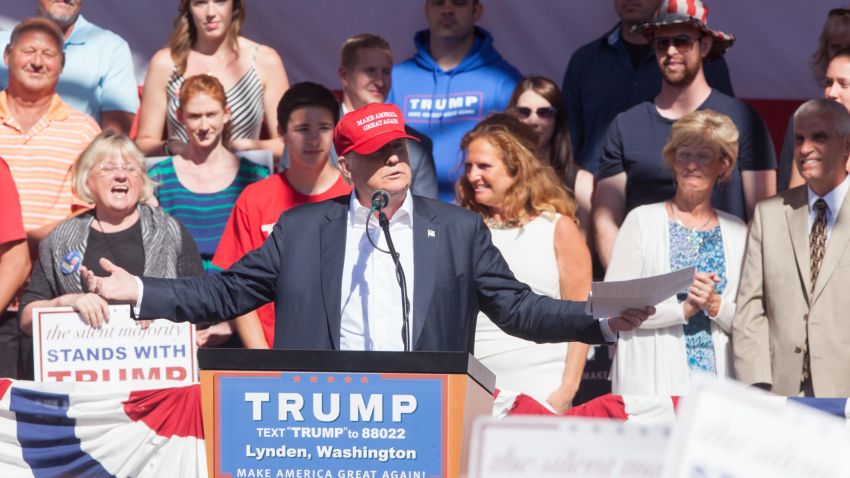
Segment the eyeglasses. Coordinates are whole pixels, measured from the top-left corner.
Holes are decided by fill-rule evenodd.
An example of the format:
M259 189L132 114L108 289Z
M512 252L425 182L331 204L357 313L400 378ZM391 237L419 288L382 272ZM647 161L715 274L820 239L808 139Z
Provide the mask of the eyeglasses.
M674 37L655 37L654 44L656 51L660 52L664 52L668 51L671 44L676 48L676 50L682 53L690 51L693 47L695 42L699 41L704 36L702 35L696 38L686 35L679 35Z
M122 163L111 161L99 164L96 168L101 177L113 176L120 170L130 176L136 176L140 174L140 170L139 167L133 164L124 162Z
M684 166L694 161L698 166L703 167L707 166L715 160L716 156L712 154L707 154L703 153L699 154L694 154L688 151L677 150L674 156L674 160L676 164Z
M550 119L555 117L557 113L557 108L551 106L547 107L542 107L535 109L530 108L526 107L514 107L513 110L519 118L526 119L530 117L534 112L540 119Z
M840 8L834 8L829 11L828 16L828 17L837 16L841 16L850 14L850 9Z

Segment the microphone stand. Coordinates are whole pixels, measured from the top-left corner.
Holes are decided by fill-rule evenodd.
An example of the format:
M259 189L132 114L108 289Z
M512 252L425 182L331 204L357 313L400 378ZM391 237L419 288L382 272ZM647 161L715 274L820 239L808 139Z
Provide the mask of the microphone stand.
M402 326L402 337L405 352L410 352L409 317L410 305L407 292L405 275L399 258L399 254L397 253L391 238L389 228L389 221L382 210L378 210L379 216L379 224L385 235L390 254L394 262L396 271L396 277L401 290L402 312L403 325Z

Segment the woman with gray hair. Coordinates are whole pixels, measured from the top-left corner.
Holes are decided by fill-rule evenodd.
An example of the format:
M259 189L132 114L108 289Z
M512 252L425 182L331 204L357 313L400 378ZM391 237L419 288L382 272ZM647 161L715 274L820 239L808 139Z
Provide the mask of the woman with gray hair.
M86 291L80 273L81 266L106 274L100 262L102 258L140 275L165 278L203 274L200 256L192 238L180 223L160 209L144 203L152 194L153 184L144 171L144 155L127 136L107 130L98 135L79 157L73 170L72 181L76 196L86 203L94 204L94 208L60 223L39 245L39 259L20 304L20 327L28 334L32 334L32 310L36 307L70 306L79 312L82 320L93 327L100 327L108 318L108 304L104 299Z
M672 170L676 188L674 196L669 200L636 208L627 215L617 237L605 280L624 280L646 277L694 266L696 270L692 286L655 307L656 313L634 330L620 333L612 368L612 393L667 396L687 394L690 388L690 377L697 373L709 373L720 377L733 376L729 334L736 307L735 298L740 277L747 232L745 224L737 217L712 207L712 193L723 184L733 170L738 154L738 130L728 116L709 110L689 113L674 123L667 143L662 152L664 162Z

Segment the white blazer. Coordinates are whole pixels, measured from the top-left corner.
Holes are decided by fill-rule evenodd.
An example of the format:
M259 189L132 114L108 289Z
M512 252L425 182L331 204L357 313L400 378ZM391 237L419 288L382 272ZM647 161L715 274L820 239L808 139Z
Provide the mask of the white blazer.
M686 323L682 306L674 296L657 306L655 314L633 331L620 333L612 367L612 392L618 394L634 394L667 396L688 394L690 386L690 374L687 359L683 327ZM624 280L650 276L670 272L669 235L668 217L664 201L639 207L631 211L624 220L614 245L611 261L605 276L606 281ZM731 345L729 336L736 307L735 300L739 282L747 235L747 227L739 218L716 209L723 241L727 284L721 297L722 301L719 315L711 322L711 332L715 350L717 371L719 377L733 377Z

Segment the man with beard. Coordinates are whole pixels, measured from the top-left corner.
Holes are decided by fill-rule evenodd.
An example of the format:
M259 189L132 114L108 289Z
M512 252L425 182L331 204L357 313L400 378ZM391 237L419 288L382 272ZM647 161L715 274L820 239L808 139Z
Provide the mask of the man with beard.
M704 75L703 61L721 56L732 44L735 37L707 27L708 10L700 0L674 1L665 0L653 20L638 26L636 30L644 33L653 45L662 77L661 92L651 101L644 102L618 115L611 124L603 144L593 208L593 223L597 250L603 265L607 267L614 241L625 215L636 206L664 201L674 196L675 188L671 171L664 166L661 153L675 120L696 110L710 109L730 116L740 132L738 164L724 186L715 190L712 201L714 207L733 214L745 221L751 218L756 202L775 194L775 152L764 122L751 107L710 87Z
M66 60L56 91L69 106L94 118L103 129L111 129L125 134L129 133L135 114L139 106L138 88L129 47L126 41L112 32L88 22L80 13L83 0L36 0L36 14L40 17L50 19L58 25L64 34L64 48ZM4 63L0 67L0 90L7 87L8 67ZM4 48L9 42L10 32L0 32L0 48Z
M575 159L585 170L596 173L604 136L610 123L616 115L640 103L654 98L660 91L661 78L653 48L646 36L631 29L653 18L662 0L613 0L614 9L620 21L602 36L578 49L571 57L563 81L562 86ZM704 64L706 80L712 87L730 96L734 96L728 68L723 56Z

